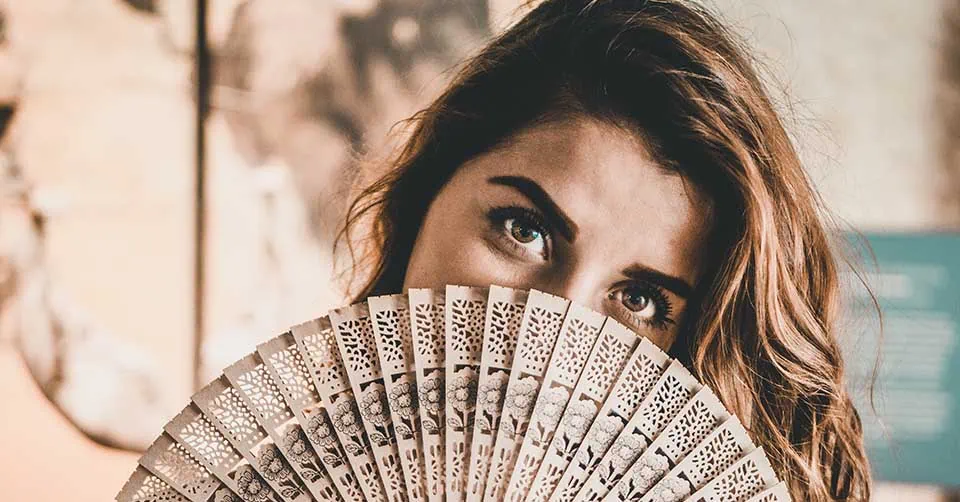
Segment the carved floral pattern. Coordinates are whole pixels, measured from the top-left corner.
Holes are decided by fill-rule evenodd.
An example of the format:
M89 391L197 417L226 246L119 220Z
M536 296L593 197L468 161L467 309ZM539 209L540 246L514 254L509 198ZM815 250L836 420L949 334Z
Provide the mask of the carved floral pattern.
M241 499L239 498L225 487L222 487L215 492L213 502L241 502Z
M365 420L375 425L380 426L387 424L390 420L389 415L389 405L386 393L379 389L372 389L365 393L360 404L360 412Z
M678 502L686 498L690 493L690 487L688 483L681 479L677 478L667 478L658 488L653 498L654 502Z
M269 443L262 449L258 458L258 463L261 473L268 479L272 481L279 481L284 480L290 477L291 471L284 460L278 447L275 444Z
M312 441L321 447L326 448L334 448L338 443L335 433L331 425L320 412L310 417L307 426L307 433Z
M539 402L537 408L534 413L539 419L542 426L549 430L555 429L559 424L569 397L566 391L560 388L556 388L548 390Z
M643 448L646 448L646 442L641 438L631 434L627 434L618 439L612 446L610 450L610 456L611 464L618 470L622 472L630 467Z
M362 426L359 415L359 411L355 401L345 401L338 404L332 417L333 425L337 430L346 435L356 435L361 432Z
M419 414L419 403L416 382L398 382L390 392L389 399L391 409L396 414L398 419L395 425L395 430L398 435L405 438L412 438L414 434L417 418Z
M270 498L270 490L264 482L256 472L252 466L245 464L237 469L236 481L239 496L246 502L264 502Z
M452 407L456 410L462 412L468 412L472 410L476 402L477 386L477 380L468 376L462 376L456 378L450 392L447 397L451 402Z
M443 376L433 376L424 379L422 387L419 394L419 404L427 413L422 417L422 426L425 432L432 434L440 433L443 425L442 418L444 413L445 399L444 401L445 384Z
M418 414L419 399L415 382L401 382L396 384L390 394L390 405L392 410L399 416L405 419L413 420Z
M498 425L496 421L499 417L506 397L505 393L508 380L507 376L503 373L498 372L491 375L479 386L477 400L478 423L482 430L487 433L491 432Z
M291 459L300 462L312 462L313 458L310 451L306 436L301 428L296 426L290 426L284 434L284 448L293 458Z
M596 410L595 406L588 402L582 401L571 403L563 417L564 435L574 441L581 442L588 430L595 416Z
M508 418L503 422L502 426L507 433L514 436L520 433L518 429L520 422L513 417L529 417L532 412L536 402L537 393L539 389L537 382L527 380L517 382L513 387L508 389L504 404L505 411L504 416Z

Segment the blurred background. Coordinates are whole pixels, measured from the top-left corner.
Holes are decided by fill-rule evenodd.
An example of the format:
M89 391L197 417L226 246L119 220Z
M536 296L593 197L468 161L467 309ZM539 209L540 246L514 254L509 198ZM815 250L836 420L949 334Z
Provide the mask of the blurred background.
M525 12L520 0L0 0L0 471L3 500L111 500L134 467L140 453L197 388L263 340L345 301L334 272L331 242L352 182L363 175L355 158L386 151L390 128L427 103L448 81L457 62ZM861 266L886 313L884 338L867 318L862 292L850 287L850 383L861 403L881 500L960 500L960 348L960 0L829 0L785 1L704 0L753 46L766 79L822 195L848 231L862 232L871 246ZM873 405L866 388L878 352L881 362Z

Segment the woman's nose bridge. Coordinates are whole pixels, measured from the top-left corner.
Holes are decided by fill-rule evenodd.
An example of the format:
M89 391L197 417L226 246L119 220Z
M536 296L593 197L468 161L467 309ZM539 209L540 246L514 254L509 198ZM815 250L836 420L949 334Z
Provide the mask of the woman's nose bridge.
M562 269L551 275L542 287L543 291L568 299L575 303L594 309L599 310L603 288L599 281L603 274L582 265L573 265Z

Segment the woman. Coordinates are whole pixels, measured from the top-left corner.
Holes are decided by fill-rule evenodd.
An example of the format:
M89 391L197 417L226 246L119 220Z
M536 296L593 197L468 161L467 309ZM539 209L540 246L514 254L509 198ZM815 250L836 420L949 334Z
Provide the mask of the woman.
M420 287L497 284L548 291L591 307L636 328L690 367L745 424L765 449L797 500L868 500L871 484L859 418L843 385L843 363L834 327L838 289L837 267L820 214L820 203L742 45L713 17L697 7L671 0L546 0L466 63L444 94L412 119L412 133L384 176L363 191L351 207L343 237L362 227L373 235L362 254L371 273L355 299Z

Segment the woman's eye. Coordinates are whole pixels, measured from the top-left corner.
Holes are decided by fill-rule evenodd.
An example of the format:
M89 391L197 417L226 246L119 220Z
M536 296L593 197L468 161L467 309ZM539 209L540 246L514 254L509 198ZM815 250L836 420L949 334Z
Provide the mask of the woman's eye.
M545 239L542 232L534 225L522 218L509 218L504 221L504 227L514 241L526 250L541 256L546 256L547 252Z
M523 221L515 218L510 218L504 222L507 229L515 240L522 244L532 243L538 239L542 239L542 236L537 229Z
M516 252L525 253L532 253L545 259L549 256L549 236L534 212L528 209L520 207L495 208L491 213L490 217L495 226L495 230L502 235L506 245Z
M660 288L651 284L627 286L614 292L611 296L632 319L647 326L662 329L675 322L669 317L672 311L671 303Z
M625 289L622 295L622 303L627 309L635 313L638 317L645 318L652 318L657 312L657 308L654 302L645 292L635 288Z

